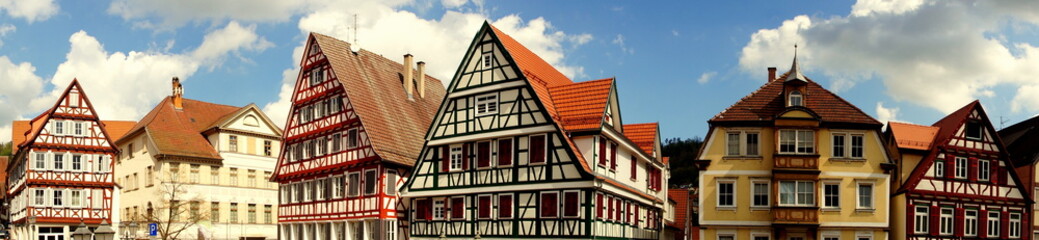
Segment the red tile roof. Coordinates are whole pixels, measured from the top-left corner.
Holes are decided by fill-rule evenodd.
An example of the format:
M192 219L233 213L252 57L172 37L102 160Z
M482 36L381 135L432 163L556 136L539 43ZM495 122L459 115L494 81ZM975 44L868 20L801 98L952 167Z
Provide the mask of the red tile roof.
M890 132L893 133L897 146L904 149L925 150L929 150L939 129L938 127L896 122L889 122L888 127Z
M445 91L440 80L427 75L425 84L427 93L424 98L415 94L413 100L409 100L400 78L404 68L403 64L386 58L378 54L362 49L357 52L351 51L349 43L322 34L312 33L313 38L319 45L333 69L358 115L375 151L382 159L407 166L413 166L425 142L425 135L445 95Z
M537 55L521 44L510 36L501 31L492 25L487 24L491 29L509 54L530 82L537 95L552 117L558 119L558 114L548 88L565 85L572 84L571 80Z
M710 119L709 123L760 121L774 121L777 115L787 110L783 96L784 79L791 73L787 72L775 80L769 82ZM807 86L804 95L805 106L819 116L820 120L824 122L833 122L863 124L882 126L880 122L871 117L858 108L806 77Z
M624 136L628 138L646 153L652 156L654 152L659 128L657 123L640 123L638 124L627 124L623 125L624 132Z
M613 78L609 78L555 86L548 89L559 116L559 123L563 126L564 130L570 131L591 130L597 130L601 128L605 112L614 80Z
M210 128L213 124L227 115L235 112L241 108L232 106L211 103L188 99L183 99L183 109L179 110L174 107L171 97L167 97L146 115L125 135L116 141L118 145L139 133L147 133L156 148L156 155L166 155L219 160L223 159L202 133Z
M12 152L17 152L19 144L23 143L35 128L30 128L30 120L18 120L13 122L12 131L12 143L14 143L12 147ZM136 123L135 121L123 121L107 120L102 122L103 126L111 139L118 139L126 133L127 133L129 129L133 127ZM36 121L42 122L43 117ZM43 126L41 125L36 125L36 127Z
M690 207L689 203L694 200L690 199L691 195L689 189L668 189L668 198L675 201L675 205L674 222L672 225L680 229L684 229L686 220L688 220L690 211L689 207Z
M0 186L7 188L7 171L0 171ZM7 169L8 163L9 165L9 160L10 160L8 156L0 156L0 169ZM0 193L0 199L4 199L7 195L6 191L2 192L4 193Z

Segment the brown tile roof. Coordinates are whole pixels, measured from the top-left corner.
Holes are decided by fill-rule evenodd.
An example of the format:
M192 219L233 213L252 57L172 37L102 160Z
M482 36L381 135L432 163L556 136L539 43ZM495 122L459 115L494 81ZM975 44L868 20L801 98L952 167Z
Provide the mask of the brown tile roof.
M929 150L939 129L938 127L896 122L889 122L888 126L889 130L893 135L897 145L900 148L918 150Z
M178 110L173 106L172 97L166 97L134 126L120 139L115 142L119 144L140 132L148 134L157 149L156 155L166 155L220 160L222 158L217 151L201 133L207 130L216 122L228 115L237 111L240 107L217 104L189 99L183 99L183 109Z
M30 128L30 120L18 120L13 122L12 131L12 143L14 143L12 147L12 152L17 152L18 145L24 142L29 135L33 133L35 128ZM103 126L109 135L110 139L118 139L126 133L132 127L137 123L134 121L122 121L108 120L106 121L102 121ZM43 117L36 121L42 122ZM37 124L36 127L42 126L42 124Z
M658 123L639 123L637 124L627 124L623 125L624 132L624 136L628 138L647 154L652 156L655 149L658 131Z
M426 133L445 95L445 91L440 80L427 75L426 80L427 95L423 98L415 94L413 100L409 100L400 78L403 70L403 64L386 58L378 54L362 49L355 53L351 51L348 43L322 34L312 33L313 38L318 44L327 58L359 117L376 153L383 159L407 166L413 166L423 147Z
M709 123L759 121L773 121L777 115L786 110L785 101L782 96L785 78L791 73L787 72L775 80L769 82L710 119ZM849 103L840 97L829 91L810 79L806 78L807 87L804 99L805 107L817 114L823 122L832 122L866 124L881 126L881 123L865 113L857 107Z
M555 86L548 89L559 116L559 123L563 126L564 130L571 131L587 130L591 129L598 130L602 126L603 118L614 80L613 78L604 79L581 82Z
M684 229L685 225L684 223L688 220L690 214L689 203L694 200L690 200L691 196L689 189L668 189L668 198L675 201L674 226L680 229Z

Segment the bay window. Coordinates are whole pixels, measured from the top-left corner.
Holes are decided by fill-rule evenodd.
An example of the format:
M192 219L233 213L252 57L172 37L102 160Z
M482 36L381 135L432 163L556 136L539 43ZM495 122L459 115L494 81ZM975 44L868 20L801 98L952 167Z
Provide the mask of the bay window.
M814 206L814 202L815 196L814 191L815 189L814 182L808 181L780 181L780 205L789 206Z
M815 153L814 148L815 143L814 138L814 131L810 130L779 130L780 134L779 153L784 154L811 154Z

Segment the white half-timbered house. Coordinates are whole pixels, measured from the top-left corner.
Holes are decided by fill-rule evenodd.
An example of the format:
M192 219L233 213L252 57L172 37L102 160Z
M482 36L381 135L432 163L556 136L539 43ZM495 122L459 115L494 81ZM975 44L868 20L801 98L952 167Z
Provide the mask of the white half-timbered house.
M663 181L667 176L667 168L661 161L658 128L656 124L622 125L615 79L605 79L575 83L517 41L486 22L473 40L448 88L448 93L426 135L426 144L403 193L404 203L408 211L406 226L412 239L471 238L511 239L522 238L597 238L658 239L662 228L661 217L667 190Z
M79 224L86 223L92 230L103 223L119 222L119 218L112 206L116 187L113 177L113 157L119 152L113 143L114 137L119 137L132 122L101 121L78 81L74 79L53 106L31 121L15 122L15 129L12 133L16 152L7 168L9 175L7 193L10 198L11 239L24 239L57 240L68 239ZM122 130L111 131L113 127Z
M293 93L290 113L283 137L285 146L272 180L279 183L280 203L278 210L281 239L306 240L357 239L397 239L407 234L399 230L397 220L398 192L422 148L423 136L445 92L440 81L424 74L425 62L418 62L416 73L412 55L405 55L402 64L365 50L351 51L349 43L313 32L308 40Z

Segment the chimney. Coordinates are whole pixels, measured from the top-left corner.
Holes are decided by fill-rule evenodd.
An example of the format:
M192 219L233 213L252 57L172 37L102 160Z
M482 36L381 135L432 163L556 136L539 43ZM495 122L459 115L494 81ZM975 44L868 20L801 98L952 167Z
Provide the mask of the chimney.
M772 81L776 79L776 72L777 68L775 67L768 67L768 78L767 82L768 82Z
M180 110L184 109L183 108L183 88L181 83L180 82L178 77L173 77L172 80L172 96L171 96L175 109Z
M420 98L424 98L425 94L425 63L424 61L420 61L416 64L418 64L418 91Z
M414 86L413 77L414 79L413 70L413 56L410 54L405 54L404 56L403 71L403 75L404 87L406 91L407 95L409 99L413 99L413 90Z

